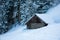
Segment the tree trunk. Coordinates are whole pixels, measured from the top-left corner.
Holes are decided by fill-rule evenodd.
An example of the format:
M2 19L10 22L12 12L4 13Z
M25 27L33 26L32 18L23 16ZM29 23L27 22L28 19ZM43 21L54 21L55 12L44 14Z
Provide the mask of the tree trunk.
M20 0L18 0L18 6L17 11L18 9L17 16L18 21L20 24L21 19L20 8Z

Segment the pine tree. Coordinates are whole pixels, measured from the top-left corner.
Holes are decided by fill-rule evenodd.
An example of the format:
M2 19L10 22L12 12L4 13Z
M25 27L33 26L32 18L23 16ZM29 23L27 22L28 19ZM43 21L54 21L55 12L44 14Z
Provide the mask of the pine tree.
M18 20L18 23L20 23L21 19L20 8L20 0L18 0L17 8L17 12L18 11L16 16Z

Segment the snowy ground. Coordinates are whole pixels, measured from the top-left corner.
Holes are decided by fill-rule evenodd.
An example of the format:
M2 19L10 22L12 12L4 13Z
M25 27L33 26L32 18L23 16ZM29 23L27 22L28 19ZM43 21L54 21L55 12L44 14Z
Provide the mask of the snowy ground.
M20 27L22 26L17 27L19 28L13 29L7 33L3 35L0 35L0 40L60 40L60 3L59 5L54 8L53 8L47 11L49 12L47 12L49 15L50 16L53 18L54 22L55 23L50 24L47 26L42 28L30 30L27 30L25 27L27 26ZM12 32L12 30L13 30L13 31Z
M24 30L20 31L20 29L16 30L12 32L10 32L0 36L0 40L60 40L60 30L59 32L60 28L60 24L50 24L52 25L48 25L47 27L37 29L31 30Z

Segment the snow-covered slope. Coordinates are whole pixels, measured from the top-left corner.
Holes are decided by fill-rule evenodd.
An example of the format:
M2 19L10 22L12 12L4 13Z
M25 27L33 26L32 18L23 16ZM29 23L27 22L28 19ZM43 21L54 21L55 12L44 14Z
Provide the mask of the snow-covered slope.
M56 23L60 23L60 4L58 5L57 6L52 8L49 10L48 9L47 15L48 13L50 17L51 16L55 22Z
M50 24L47 26L42 28L30 30L25 29L25 28L22 28L22 31L21 28L22 26L18 27L18 28L13 30L12 28L13 31L11 31L3 35L0 35L0 40L60 40L60 3L59 5L51 9L47 12L48 15L52 17L55 22L56 23ZM48 17L48 19L49 19L49 18ZM26 26L23 26L24 27Z
M49 24L53 24L54 22L54 21L51 16L48 15L50 14L36 14L37 16L45 22Z
M46 26L47 27L37 29L31 30L23 30L21 33L20 29L16 30L12 32L10 32L6 34L0 36L0 40L60 40L60 24L53 24Z

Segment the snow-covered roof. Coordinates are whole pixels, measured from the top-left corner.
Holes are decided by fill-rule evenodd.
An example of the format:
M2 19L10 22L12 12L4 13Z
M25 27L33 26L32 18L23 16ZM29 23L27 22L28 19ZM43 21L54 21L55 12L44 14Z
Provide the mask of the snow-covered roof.
M53 21L52 17L47 14L36 14L34 15L28 19L25 23L26 24L31 18L35 16L35 15L41 19L45 22L50 24L55 22Z
M47 14L36 14L37 16L45 22L48 23L53 23L54 22L52 18L52 17Z
M34 14L33 16L28 19L25 23L26 24L31 18L35 16Z

